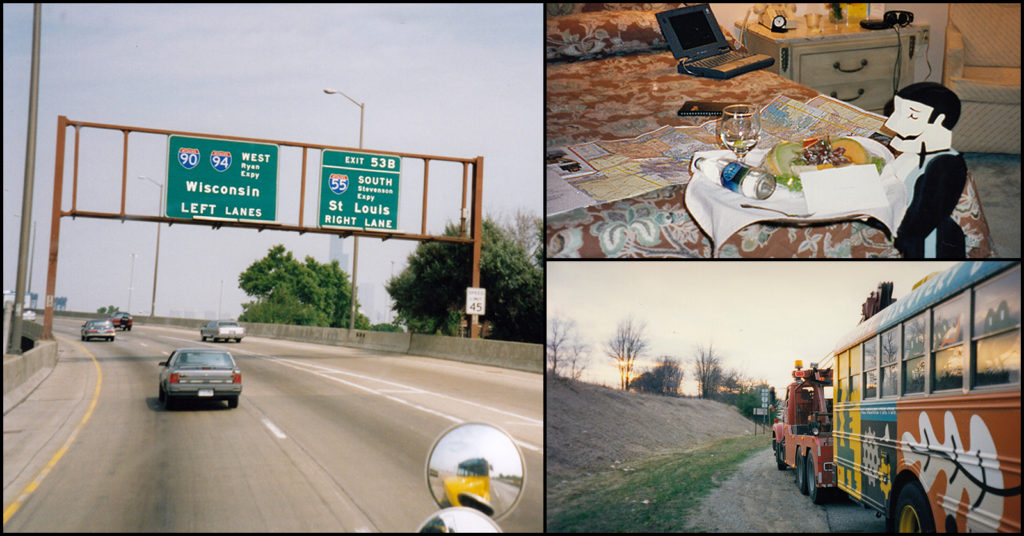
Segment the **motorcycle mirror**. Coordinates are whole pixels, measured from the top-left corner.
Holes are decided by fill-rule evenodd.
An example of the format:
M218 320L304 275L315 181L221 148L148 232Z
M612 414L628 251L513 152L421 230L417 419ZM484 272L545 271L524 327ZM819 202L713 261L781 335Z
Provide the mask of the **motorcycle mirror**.
M416 531L420 533L451 533L455 532L476 533L497 533L502 532L496 522L482 513L474 509L465 507L452 507L435 512L423 522Z
M427 458L427 484L434 501L445 511L453 509L467 509L485 514L499 520L512 511L521 497L525 482L525 463L519 448L508 434L497 427L487 424L470 422L455 425L443 432L435 442Z

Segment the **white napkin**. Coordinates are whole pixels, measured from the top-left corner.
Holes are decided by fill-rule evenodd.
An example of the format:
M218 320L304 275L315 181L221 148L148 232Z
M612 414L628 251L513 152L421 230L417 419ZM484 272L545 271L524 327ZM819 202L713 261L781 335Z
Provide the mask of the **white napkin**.
M780 221L798 225L840 220L876 218L892 232L897 228L907 204L906 189L888 168L893 159L891 153L877 141L857 136L849 136L864 146L871 155L885 158L887 169L879 176L874 170L875 180L882 189L886 202L879 205L879 199L847 204L840 207L827 207L828 212L821 214L808 208L808 202L803 192L793 192L780 185L768 199L761 200L745 197L722 186L718 177L708 177L691 165L691 178L684 195L686 206L694 220L713 241L713 256L718 256L721 245L732 235L750 224L761 221ZM750 152L744 160L748 164L761 165L770 148L761 148ZM735 158L732 152L727 150L695 152L694 161L699 155L712 159ZM878 193L872 185L868 190ZM740 205L746 205L759 208L747 208Z

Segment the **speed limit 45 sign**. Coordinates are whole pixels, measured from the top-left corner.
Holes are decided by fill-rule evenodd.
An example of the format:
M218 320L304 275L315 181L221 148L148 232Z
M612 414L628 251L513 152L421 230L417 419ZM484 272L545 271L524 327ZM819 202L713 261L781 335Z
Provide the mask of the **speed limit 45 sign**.
M486 290L483 288L478 288L468 287L466 295L466 314L471 315L485 315L485 308Z

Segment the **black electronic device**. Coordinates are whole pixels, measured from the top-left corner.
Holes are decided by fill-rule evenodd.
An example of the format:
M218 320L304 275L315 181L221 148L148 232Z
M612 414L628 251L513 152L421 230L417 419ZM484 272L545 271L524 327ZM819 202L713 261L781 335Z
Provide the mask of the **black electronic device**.
M732 50L725 38L715 17L707 3L674 9L656 14L660 28L674 56L678 60L677 69L679 73L718 79L728 79L740 74L770 66L775 62L773 57L762 54L754 54Z
M895 10L893 11L887 11L882 19L865 19L860 22L860 26L866 29L886 29L896 27L903 27L907 26L913 22L914 17L912 12Z
M887 29L891 27L890 25L886 23L883 19L865 19L860 21L860 26L866 29L872 30Z
M895 26L905 27L914 21L913 12L905 11L893 10L895 11L886 11L884 15L883 19L890 27Z
M677 112L678 115L683 117L692 116L721 116L725 107L729 106L737 103L731 102L719 102L697 101L686 101L683 105Z

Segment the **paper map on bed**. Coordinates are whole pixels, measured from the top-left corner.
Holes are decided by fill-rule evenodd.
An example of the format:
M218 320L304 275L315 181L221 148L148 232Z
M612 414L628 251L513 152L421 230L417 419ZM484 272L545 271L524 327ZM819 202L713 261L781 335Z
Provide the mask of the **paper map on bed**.
M674 184L686 184L689 180L690 159L695 152L713 149L717 147L716 120L710 120L699 126L687 127L666 126L632 139L588 142L566 148L576 157L597 171L585 176L565 179L566 183L586 195L575 197L575 202L567 204L565 196L550 200L554 192L549 192L547 210L549 215L585 206L630 198ZM778 96L761 109L762 131L759 147L770 147L784 140L800 140L813 137L857 135L867 137L880 129L885 118L826 96L817 96L804 103L782 96Z

